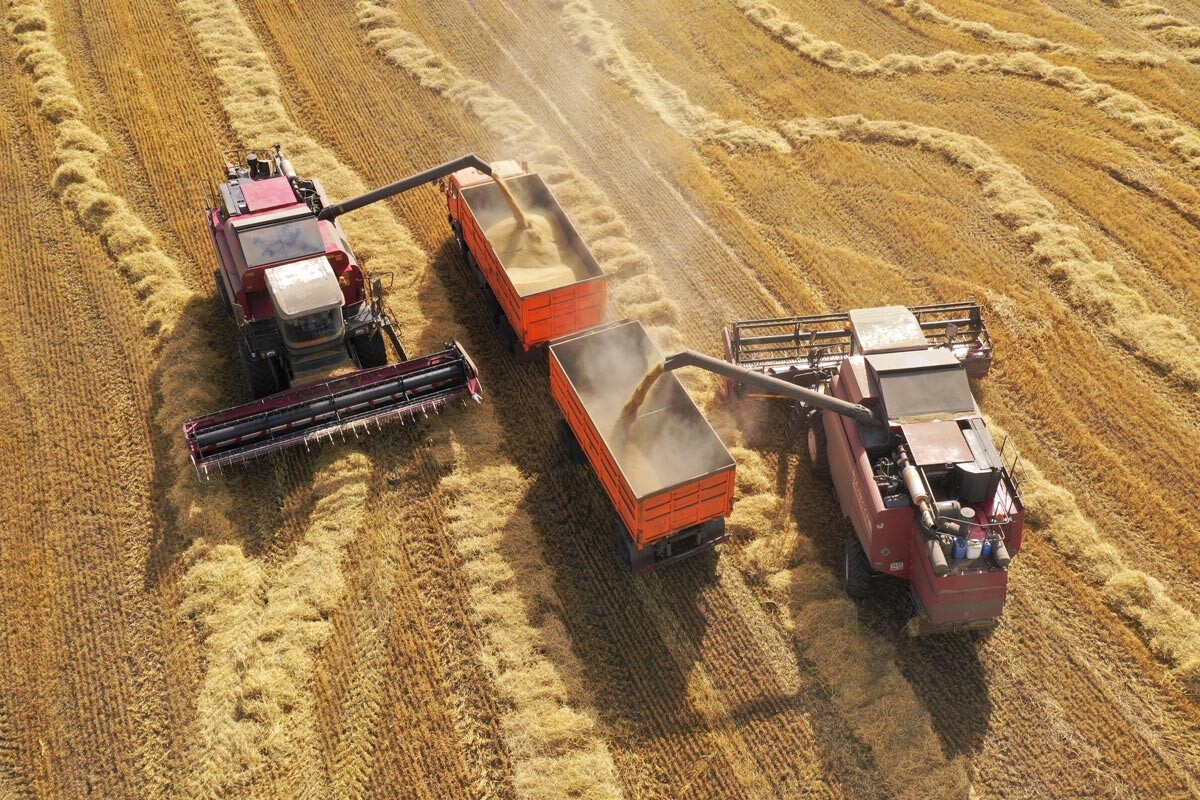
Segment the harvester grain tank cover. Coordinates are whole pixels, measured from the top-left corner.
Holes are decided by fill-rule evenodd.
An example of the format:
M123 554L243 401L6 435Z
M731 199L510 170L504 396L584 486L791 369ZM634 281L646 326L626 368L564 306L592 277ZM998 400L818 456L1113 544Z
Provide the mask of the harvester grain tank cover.
M265 270L265 279L277 313L282 319L291 319L324 310L341 307L343 303L343 293L332 267L326 256L322 255Z
M851 310L849 314L851 325L858 340L860 352L864 354L892 352L927 348L927 340L921 327L913 313L904 306L883 307Z
M915 420L947 415L952 416L976 412L976 405L970 388L965 370L952 352L943 348L936 349L872 354L865 358L875 376L887 415L893 421Z

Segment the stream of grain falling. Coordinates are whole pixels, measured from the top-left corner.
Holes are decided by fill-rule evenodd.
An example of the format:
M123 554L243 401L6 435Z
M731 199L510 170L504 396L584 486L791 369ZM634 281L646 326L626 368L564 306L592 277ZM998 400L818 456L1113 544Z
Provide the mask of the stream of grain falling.
M627 431L637 416L639 410L655 382L664 372L665 364L660 362L651 367L635 389L630 399L622 409L617 419L616 430L621 431Z
M523 229L528 227L529 223L521 207L502 178L492 173L491 177L498 187L505 199L517 223L518 228Z

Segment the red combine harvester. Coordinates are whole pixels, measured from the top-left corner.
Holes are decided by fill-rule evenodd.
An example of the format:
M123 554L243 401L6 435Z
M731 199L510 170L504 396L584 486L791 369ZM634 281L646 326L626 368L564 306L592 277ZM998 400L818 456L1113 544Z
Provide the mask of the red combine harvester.
M848 313L739 323L725 333L727 360L688 351L666 358L667 371L694 365L725 377L730 395L784 398L795 403L790 429L807 420L809 458L815 475L833 483L843 512L856 530L845 549L844 574L847 593L856 600L866 595L874 575L890 575L910 582L918 608L908 630L923 634L992 627L1004 609L1010 559L1020 550L1024 513L1019 491L1022 474L1018 456L1007 440L997 449L972 394L967 376L986 376L992 359L991 342L977 305L960 303L911 308L893 307L854 310Z
M369 430L386 420L427 414L454 399L482 398L476 368L458 342L447 343L443 351L410 360L384 308L381 280L367 280L336 217L470 166L489 173L488 165L471 155L332 206L318 181L299 178L277 145L270 153L238 152L241 164L227 163L227 177L214 196L204 187L206 215L220 268L215 273L218 294L237 325L237 348L253 402L188 420L183 427L192 460L199 474L292 446ZM385 337L393 343L400 362L389 365ZM351 372L327 378L339 369Z

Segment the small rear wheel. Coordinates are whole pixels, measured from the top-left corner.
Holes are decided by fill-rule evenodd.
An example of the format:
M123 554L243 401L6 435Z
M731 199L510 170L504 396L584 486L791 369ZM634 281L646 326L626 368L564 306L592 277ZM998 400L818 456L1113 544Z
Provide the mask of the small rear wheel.
M858 538L856 536L848 540L845 547L844 568L844 579L846 592L849 597L856 600L866 597L869 592L872 572L870 564Z
M281 384L273 359L252 358L246 339L239 339L239 356L247 385L253 398L258 399L275 393L287 387Z
M386 365L388 361L386 346L381 329L376 329L372 333L353 337L351 342L362 368L371 368Z
M831 472L828 458L827 441L827 435L821 410L814 409L808 419L807 447L812 474L818 479L824 482L831 482Z

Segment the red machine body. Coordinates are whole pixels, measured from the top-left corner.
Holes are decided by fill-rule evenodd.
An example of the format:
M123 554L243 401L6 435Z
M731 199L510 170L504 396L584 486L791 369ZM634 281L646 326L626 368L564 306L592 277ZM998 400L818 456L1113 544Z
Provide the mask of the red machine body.
M475 367L459 343L447 343L444 351L410 360L384 307L381 280L368 281L356 259L336 216L434 179L457 164L421 174L331 207L319 181L299 178L277 145L272 152L240 151L240 163L226 163L226 178L213 193L205 190L205 213L219 266L214 275L220 301L236 325L238 352L252 402L187 420L183 427L190 456L199 474L296 445L369 432L385 421L425 415L455 399L482 397ZM385 336L391 341L400 362L390 364Z
M847 542L844 565L846 588L851 597L864 597L873 578L882 574L910 582L918 609L909 630L919 634L988 627L997 623L1006 601L1009 562L1021 549L1025 513L1019 490L1023 475L1018 454L1007 439L997 448L975 401L968 379L987 376L993 359L992 343L976 303L950 303L910 308L896 306L855 310L847 313L740 322L725 331L725 361L689 351L667 358L667 370L694 365L724 376L728 398L784 398L794 402L788 436L807 424L808 456L816 476L833 483L842 511L854 527L855 537Z
M233 204L207 209L207 216L225 290L231 302L240 307L247 323L274 319L276 312L267 289L264 272L277 264L304 256L324 255L333 267L343 292L345 307L350 313L367 298L364 277L338 220L320 220L287 176L277 176L259 181L231 179L235 183L222 185L222 195L229 191ZM298 229L291 236L296 245L290 250L280 247L275 259L267 248L259 248L247 256L249 237L255 229L279 225L287 226L289 222ZM319 182L313 180L311 192L323 205L328 201ZM308 241L313 246L305 247L305 234L310 234ZM318 238L311 238L310 230L315 231ZM236 213L228 213L231 205Z
M881 470L896 470L880 462L892 458L890 451L881 456L868 451L862 428L854 420L826 410L815 413L809 425L822 426L828 470L844 515L851 521L870 571L910 581L921 610L916 622L926 633L992 626L1000 616L1007 596L1008 570L981 556L955 563L952 550L945 574L937 574L929 552L929 539L900 474L890 476L901 480L878 481ZM973 522L964 526L961 511L955 512L963 540L983 542L998 536L1010 558L1020 551L1025 516L1017 482L991 439L978 408L955 413L937 412L936 418L888 419L888 433L894 448L906 448L913 467L920 473L935 509L939 501L970 509ZM884 402L867 356L858 355L847 358L827 387L832 396L879 410ZM950 353L917 349L908 360L892 358L893 371L928 369L931 355L940 355L944 370L962 369ZM988 478L976 482L985 489L962 498L960 465L969 465L969 480L991 471ZM809 434L809 459L819 463L818 432ZM847 563L848 573L856 565Z

